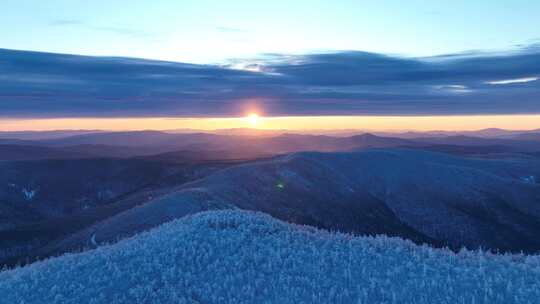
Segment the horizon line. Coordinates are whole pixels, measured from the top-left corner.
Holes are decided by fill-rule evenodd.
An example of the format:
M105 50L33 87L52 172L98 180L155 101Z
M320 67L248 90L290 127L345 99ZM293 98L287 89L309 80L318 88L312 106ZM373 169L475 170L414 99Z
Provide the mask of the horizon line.
M91 118L87 117L67 118L18 118L0 119L0 131L20 132L25 131L82 130L131 131L151 130L160 131L188 129L202 131L215 131L231 129L249 129L265 131L275 130L310 131L366 130L378 132L419 131L425 132L448 131L474 131L494 128L508 130L531 130L540 129L540 114L495 114L493 115L442 115L424 116L414 115L400 116L382 115L378 116L354 115L319 116L260 116L255 124L247 116L225 117L137 117Z

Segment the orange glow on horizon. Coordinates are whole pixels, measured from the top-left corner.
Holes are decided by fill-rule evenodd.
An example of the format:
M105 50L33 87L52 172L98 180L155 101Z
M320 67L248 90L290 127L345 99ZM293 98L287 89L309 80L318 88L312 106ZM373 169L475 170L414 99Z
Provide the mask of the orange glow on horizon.
M123 130L162 130L181 129L210 130L240 128L253 128L265 130L326 130L357 129L379 131L398 131L415 130L419 131L440 130L456 131L473 130L488 128L499 128L517 130L527 130L540 128L540 114L528 115L493 115L459 116L313 116L281 117L262 117L253 112L244 117L216 118L156 118L67 118L45 119L0 119L0 131L43 130L82 129L94 129L118 131Z

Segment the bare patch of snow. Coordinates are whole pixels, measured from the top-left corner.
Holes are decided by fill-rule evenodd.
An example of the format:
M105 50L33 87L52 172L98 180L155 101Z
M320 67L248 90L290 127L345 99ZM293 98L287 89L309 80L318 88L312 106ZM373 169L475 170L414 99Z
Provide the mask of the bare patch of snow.
M28 201L29 201L33 200L37 193L37 190L33 189L22 188L24 189L21 190L25 200Z

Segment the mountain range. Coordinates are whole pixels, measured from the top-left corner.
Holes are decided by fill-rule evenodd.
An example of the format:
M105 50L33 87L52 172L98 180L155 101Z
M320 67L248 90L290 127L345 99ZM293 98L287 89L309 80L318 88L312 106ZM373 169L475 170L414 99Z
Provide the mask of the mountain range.
M416 243L458 250L463 247L504 252L539 252L540 245L535 236L540 229L540 157L540 141L464 136L399 138L364 134L342 137L323 135L287 134L262 136L145 131L141 132L95 132L36 139L8 138L0 150L0 240L0 263L11 265L99 246L151 229L171 220L206 210L237 209L263 212L284 221L358 235L389 235L411 240Z

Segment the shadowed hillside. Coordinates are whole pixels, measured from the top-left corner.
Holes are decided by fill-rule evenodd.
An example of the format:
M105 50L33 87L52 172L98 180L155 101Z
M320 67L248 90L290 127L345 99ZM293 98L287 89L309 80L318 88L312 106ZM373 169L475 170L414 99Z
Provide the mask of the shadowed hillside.
M472 159L414 150L388 149L349 153L300 153L260 162L232 167L215 173L203 179L187 184L168 194L159 196L145 204L119 214L42 249L39 255L44 256L86 246L92 246L91 239L96 243L109 242L158 225L167 221L204 210L237 208L264 212L286 221L363 235L385 234L410 239L418 243L427 243L437 246L484 248L493 250L539 252L540 244L536 236L540 228L540 186L536 181L540 173L540 162L527 159L493 160Z

